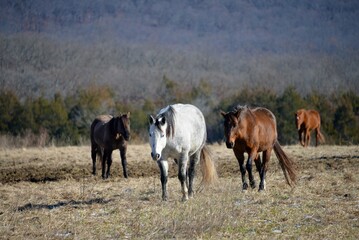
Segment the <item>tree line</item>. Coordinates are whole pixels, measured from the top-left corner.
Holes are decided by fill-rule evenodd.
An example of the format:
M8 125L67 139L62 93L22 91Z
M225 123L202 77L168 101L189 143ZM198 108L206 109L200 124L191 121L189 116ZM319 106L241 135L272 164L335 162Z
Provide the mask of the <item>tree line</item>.
M294 86L287 87L283 92L279 93L267 88L246 88L240 89L235 93L227 96L216 87L202 79L198 84L191 86L174 81L163 75L162 83L158 89L156 95L145 99L134 99L128 100L119 98L111 87L105 87L97 85L92 85L78 90L76 94L64 95L57 93L50 98L44 96L23 98L19 96L12 90L0 89L0 134L20 138L25 138L31 136L34 141L29 142L28 145L47 145L53 143L60 145L75 145L88 143L89 139L91 122L98 114L107 114L118 115L122 112L131 111L131 124L132 142L147 142L148 114L154 114L167 105L179 102L193 104L200 108L204 114L206 119L209 142L223 142L223 121L219 110L230 111L237 105L247 105L251 107L261 106L269 109L277 116L278 138L282 144L294 144L298 142L294 119L295 110L302 108L318 110L321 114L322 128L327 144L359 144L359 94L349 91L339 93L325 94L314 91L304 96L299 93Z

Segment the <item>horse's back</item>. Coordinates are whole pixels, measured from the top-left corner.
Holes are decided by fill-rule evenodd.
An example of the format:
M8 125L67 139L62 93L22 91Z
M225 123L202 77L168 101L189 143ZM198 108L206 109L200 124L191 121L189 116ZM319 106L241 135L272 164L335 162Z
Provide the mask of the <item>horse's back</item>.
M170 140L173 144L182 146L180 147L185 149L189 148L190 152L195 152L205 144L207 136L206 130L206 126L204 117L201 111L196 107L192 105L188 104L174 104L172 106L175 111L175 131L174 138Z
M188 132L188 131L192 132L196 132L200 131L200 132L204 133L205 126L205 122L204 117L201 111L196 107L192 105L188 104L177 104L173 105L174 110L175 109L176 113L176 117L178 124L177 123L178 128L179 128Z
M311 127L315 128L319 126L320 124L320 115L318 111L314 110L307 110L307 112L306 112L308 117L307 122L308 120L309 127Z
M110 121L113 117L112 115L99 115L94 119L100 122L106 123L106 122Z
M265 145L271 146L275 142L277 138L277 134L276 119L273 113L269 110L265 108L256 108L252 110L254 114L256 117L256 122L259 129L259 141L262 143L259 145L263 145L264 149L268 147Z
M258 124L262 124L264 128L265 127L271 126L272 128L276 129L276 119L273 113L269 110L265 108L256 108L252 110L256 117L256 119L258 122Z
M112 115L98 115L93 121L91 125L91 140L93 144L96 143L101 145L100 142L102 143L103 142L99 140L102 140L104 138L104 134L106 134L105 124L110 121L113 117Z

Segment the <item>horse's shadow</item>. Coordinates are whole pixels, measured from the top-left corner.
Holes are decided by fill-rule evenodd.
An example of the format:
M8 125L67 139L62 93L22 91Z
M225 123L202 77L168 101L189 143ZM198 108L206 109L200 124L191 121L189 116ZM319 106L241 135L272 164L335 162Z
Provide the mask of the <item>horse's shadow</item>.
M101 204L106 204L114 200L110 199L106 200L102 198L96 198L94 199L93 199L81 201L72 200L68 201L61 201L55 204L36 204L28 203L15 209L17 210L16 211L36 210L42 209L46 209L51 210L60 207L65 206L69 206L76 207L80 205L84 205Z

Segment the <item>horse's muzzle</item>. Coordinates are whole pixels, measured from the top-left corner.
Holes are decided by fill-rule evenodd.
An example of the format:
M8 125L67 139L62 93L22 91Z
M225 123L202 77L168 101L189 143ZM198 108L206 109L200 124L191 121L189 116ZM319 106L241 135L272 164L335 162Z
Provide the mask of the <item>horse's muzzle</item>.
M234 142L228 142L227 140L226 144L227 148L232 149L234 146Z
M130 139L130 134L126 132L125 131L125 135L124 133L123 136L126 141L129 141Z
M153 160L158 161L160 158L160 154L156 153L155 155L152 151L151 154L151 156Z

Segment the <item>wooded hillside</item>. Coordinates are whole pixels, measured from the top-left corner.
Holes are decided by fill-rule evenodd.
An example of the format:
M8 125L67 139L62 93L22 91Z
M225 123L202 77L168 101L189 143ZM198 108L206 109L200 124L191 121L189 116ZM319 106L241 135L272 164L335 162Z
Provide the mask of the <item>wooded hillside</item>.
M327 126L323 128L334 142L357 142L355 132L347 137L341 137L343 131L355 131L355 127L343 130L351 122L358 126L359 58L359 3L355 1L296 1L290 2L245 0L205 1L197 0L175 1L153 1L149 0L107 1L24 1L0 1L0 81L3 109L6 114L16 112L7 101L14 102L26 113L34 116L38 114L32 107L39 105L39 115L46 115L44 104L52 111L57 111L51 104L55 103L64 108L59 112L67 130L60 134L52 132L56 128L47 125L40 118L27 126L11 126L12 115L2 122L1 133L22 134L29 131L39 133L40 126L55 139L71 138L70 142L78 142L78 136L87 136L87 125L96 114L129 110L137 113L133 117L134 130L138 136L145 136L146 126L145 115L177 101L193 103L203 110L208 120L210 141L221 140L216 111L220 109L228 110L236 104L262 105L267 106L277 115L279 127L284 129L280 136L283 143L293 143L296 137L292 122L292 113L298 107L323 109ZM340 120L343 114L350 117L348 121Z

